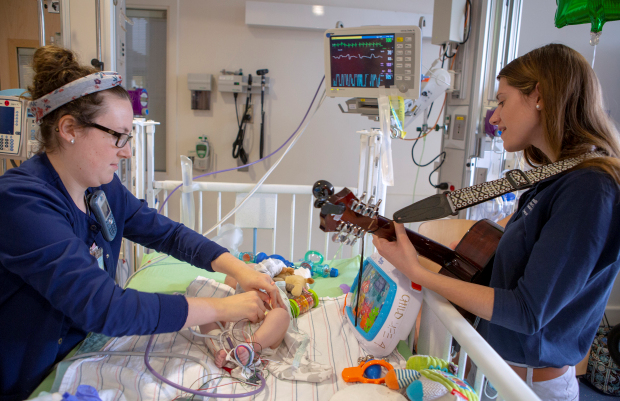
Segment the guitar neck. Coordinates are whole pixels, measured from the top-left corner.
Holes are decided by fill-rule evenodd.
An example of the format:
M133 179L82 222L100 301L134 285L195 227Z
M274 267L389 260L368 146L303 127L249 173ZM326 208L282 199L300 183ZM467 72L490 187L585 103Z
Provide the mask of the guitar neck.
M442 266L446 266L452 264L457 258L456 253L451 249L424 236L408 229L406 229L407 236L415 248L419 255L424 257ZM371 230L371 233L387 240L392 241L396 241L396 235L393 221L378 215L377 220L377 226L376 230Z

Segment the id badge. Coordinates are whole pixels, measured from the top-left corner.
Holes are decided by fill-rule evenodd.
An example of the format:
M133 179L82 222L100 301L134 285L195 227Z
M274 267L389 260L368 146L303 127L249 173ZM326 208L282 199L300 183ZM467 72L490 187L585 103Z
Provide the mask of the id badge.
M97 260L99 267L103 270L105 270L104 265L103 255L103 251L102 248L97 246L96 243L93 243L90 249L90 252L91 256L95 257Z

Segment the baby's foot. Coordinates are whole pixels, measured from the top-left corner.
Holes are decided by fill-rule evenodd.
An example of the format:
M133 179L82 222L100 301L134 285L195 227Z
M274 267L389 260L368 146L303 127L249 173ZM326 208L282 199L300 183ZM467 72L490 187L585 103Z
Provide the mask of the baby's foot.
M249 361L250 356L250 352L244 347L238 347L236 352L239 359L243 365L247 365Z
M229 351L223 349L218 351L215 355L215 363L218 368L222 368L226 363L226 356ZM245 347L238 347L237 350L237 355L242 364L246 366L249 361L250 353ZM230 356L234 358L234 354Z
M225 365L226 361L226 357L227 353L224 349L220 350L215 354L215 363L218 368L222 368Z

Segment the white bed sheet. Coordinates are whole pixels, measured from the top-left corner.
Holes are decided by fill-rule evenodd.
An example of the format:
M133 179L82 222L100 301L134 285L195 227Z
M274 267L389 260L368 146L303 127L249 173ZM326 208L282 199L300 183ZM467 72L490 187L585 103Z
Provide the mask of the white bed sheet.
M329 400L337 391L354 384L344 383L341 374L344 368L356 366L358 357L366 355L365 351L360 347L342 313L344 302L344 296L336 298L321 298L320 306L298 318L299 329L309 334L311 339L307 352L310 360L332 366L336 374L330 379L319 383L279 380L269 374L265 390L251 399L256 400ZM62 380L59 391L74 394L79 384L87 384L96 387L103 401L112 400L171 400L183 394L179 391L160 382L146 369L143 358L138 356L102 356L75 361L67 370ZM151 358L150 363L158 372L174 382L196 389L209 378L219 376L226 373L214 365L211 357L207 357L202 350L179 333L156 335L153 352L171 352L194 356L208 361L209 370L194 362L175 358ZM113 339L103 348L107 351L137 351L144 352L149 336L128 336ZM237 383L217 388L219 393L244 393L250 390ZM395 350L387 359L396 368L405 368L405 359ZM224 378L219 384L224 385L232 380ZM250 396L238 399L249 400Z

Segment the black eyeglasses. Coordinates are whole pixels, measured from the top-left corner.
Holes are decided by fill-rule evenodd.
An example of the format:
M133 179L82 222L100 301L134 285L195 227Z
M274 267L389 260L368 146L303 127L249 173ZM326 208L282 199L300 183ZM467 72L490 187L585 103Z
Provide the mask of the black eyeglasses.
M128 134L120 133L95 123L87 123L86 125L100 130L105 132L116 137L117 139L116 143L116 147L123 148L129 140L133 138L133 136Z

